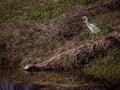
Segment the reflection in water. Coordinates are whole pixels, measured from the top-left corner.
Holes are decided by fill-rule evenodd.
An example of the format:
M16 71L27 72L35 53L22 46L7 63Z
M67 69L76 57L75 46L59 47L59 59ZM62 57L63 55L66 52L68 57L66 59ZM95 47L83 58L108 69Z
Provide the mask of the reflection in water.
M67 77L70 76L64 72L63 73L51 72L46 72L28 73L24 72L20 69L3 68L0 68L0 90L105 90L104 87L104 86L99 85L93 82L93 84L89 83L85 84L83 82L82 84L80 80L84 80L80 77L78 77L82 79L80 79L76 78L78 79L76 82L76 79L71 77ZM22 81L26 81L28 82L13 84L14 83L10 83L12 82L20 82ZM70 78L72 78L73 81L72 82ZM10 82L9 83L7 80L12 81ZM80 82L80 85L78 83L77 85L75 84ZM32 84L35 83L36 83L37 81L37 84ZM45 83L48 82L50 83ZM75 75L74 77L76 77ZM4 77L4 81L3 79ZM64 82L64 86L63 84Z
M31 84L27 83L18 84L14 85L10 83L9 84L7 80L3 80L1 85L1 89L4 90L31 90L31 86L32 88Z
M0 90L104 90L106 89L97 86L89 87L87 87L87 86L83 88L84 87L72 88L58 88L55 86L43 85L45 86L39 85L33 85L29 83L25 83L13 84L9 83L7 80L3 80L0 86Z

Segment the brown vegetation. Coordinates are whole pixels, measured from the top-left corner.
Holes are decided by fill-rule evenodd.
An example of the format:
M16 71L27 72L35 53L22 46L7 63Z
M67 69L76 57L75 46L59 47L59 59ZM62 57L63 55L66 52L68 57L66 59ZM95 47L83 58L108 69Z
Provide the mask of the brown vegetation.
M39 64L34 65L30 67L31 69L31 70L35 68L36 66L37 70L47 70L60 69L58 70L63 69L67 69L67 66L68 68L70 64L74 64L75 65L77 64L79 66L86 64L86 62L90 62L86 60L90 60L90 58L92 58L98 55L99 54L100 54L107 50L108 46L112 45L113 44L120 44L120 31L115 31L113 32L109 35L101 39L94 41L90 43L85 44L78 47L70 50L66 52L64 52L58 55L53 57L50 59L43 62Z
M6 50L7 49L5 54L0 56L4 56L10 59L9 61L17 62L14 64L21 62L23 63L25 61L29 62L30 61L34 62L38 61L37 62L41 60L40 58L41 56L40 56L39 52L40 50L42 54L43 51L44 53L42 56L46 56L48 57L42 60L45 60L53 56L48 54L50 53L47 52L48 51L47 46L53 46L49 49L54 53L58 47L57 48L56 44L60 44L57 46L62 46L66 44L72 44L72 46L70 46L71 49L72 48L82 44L82 38L80 34L83 29L85 28L82 22L83 22L81 18L84 15L86 15L90 17L91 19L94 15L98 14L103 13L104 10L112 9L107 7L113 7L113 5L118 9L119 7L119 0L115 0L113 4L113 1L114 0L111 0L103 4L98 5L83 11L83 7L80 6L75 4L71 9L70 11L55 19L49 21L41 25L36 25L29 22L12 22L8 24L1 24L1 26L0 26L2 31L1 32L5 34L1 35L2 40L0 43L3 44L2 41L8 45L5 46ZM41 48L45 48L44 51L41 50ZM31 53L31 51L34 51L34 54ZM50 43L53 42L54 40L54 43ZM13 41L15 40L16 42ZM68 48L69 50L69 46ZM45 55L45 51L46 53ZM39 51L38 50L39 48ZM19 60L16 60L17 59Z
M91 84L91 77L95 78L97 81L101 80L109 85L111 87L109 88L119 86L120 82L120 64L119 60L120 56L119 52L120 50L119 44L120 46L120 14L119 10L120 8L120 4L119 0L92 0L93 2L92 4L90 0L60 0L53 2L56 0L6 0L2 0L0 9L0 52L0 69L1 73L0 74L1 78L0 79L8 77L8 79L11 78L11 80L19 82L24 81L31 80L32 83L36 83L40 84L44 82L48 82L51 84L63 84L68 85L70 82L69 89L72 84L79 85L84 84L90 82ZM83 21L81 17L85 15L88 16L90 20L90 24L91 22L101 29L101 33L98 33L97 35L90 33ZM23 67L30 64L33 65L29 69L30 71L33 70L41 71L42 72L24 72ZM63 72L63 74L68 73L66 77L62 76L60 72L44 72L44 70L63 70ZM88 78L82 77L83 73ZM64 71L64 70L68 70L68 72ZM90 80L87 79L90 77Z

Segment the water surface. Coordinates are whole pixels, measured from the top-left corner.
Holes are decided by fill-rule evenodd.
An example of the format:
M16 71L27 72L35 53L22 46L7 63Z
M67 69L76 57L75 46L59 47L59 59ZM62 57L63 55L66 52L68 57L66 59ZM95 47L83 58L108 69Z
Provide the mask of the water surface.
M75 74L72 74L64 72L58 72L54 71L50 72L25 72L23 69L19 68L21 69L5 68L0 68L0 90L105 90L103 85L100 84L96 82L87 81L85 78L85 77Z

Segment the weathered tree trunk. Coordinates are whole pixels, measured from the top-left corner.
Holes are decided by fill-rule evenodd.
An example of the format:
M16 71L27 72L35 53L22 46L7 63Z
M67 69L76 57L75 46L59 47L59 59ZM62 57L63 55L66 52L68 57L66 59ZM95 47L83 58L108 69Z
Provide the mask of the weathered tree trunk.
M68 68L70 63L80 65L82 65L85 60L87 59L87 60L102 52L107 50L107 46L113 44L119 44L120 46L120 31L115 31L113 32L109 35L101 39L94 41L90 43L85 44L78 47L70 50L66 52L64 52L56 56L54 56L54 57L39 64L34 65L29 67L27 70L32 70L34 69L39 71L44 70L52 70L57 69L59 70Z

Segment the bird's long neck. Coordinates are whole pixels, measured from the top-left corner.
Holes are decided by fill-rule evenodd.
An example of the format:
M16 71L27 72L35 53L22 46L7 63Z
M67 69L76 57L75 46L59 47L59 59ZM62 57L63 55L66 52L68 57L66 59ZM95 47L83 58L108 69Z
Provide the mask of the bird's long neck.
M88 18L86 18L85 22L87 25L88 26L89 25Z

